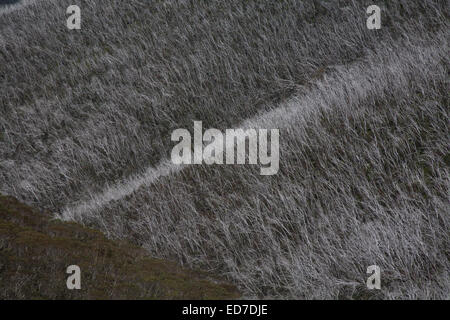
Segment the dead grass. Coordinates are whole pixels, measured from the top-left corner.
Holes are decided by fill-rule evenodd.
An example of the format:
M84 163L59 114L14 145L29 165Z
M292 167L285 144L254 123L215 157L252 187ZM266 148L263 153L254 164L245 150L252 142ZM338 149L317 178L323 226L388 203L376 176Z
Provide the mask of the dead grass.
M100 229L111 238L126 238L144 247L154 256L171 259L190 267L199 267L224 276L238 286L248 297L301 298L344 298L429 299L449 297L449 195L448 58L448 12L446 1L378 1L383 11L383 29L371 32L365 28L365 1L108 1L80 1L84 23L81 32L67 32L64 11L69 1L40 0L39 4L0 15L0 191ZM280 173L274 177L261 177L253 166L204 166L190 167L163 174L154 166L165 161L171 149L170 133L176 128L192 128L192 120L202 120L204 127L227 128L243 125L280 129ZM382 268L382 291L365 291L366 268L373 263Z

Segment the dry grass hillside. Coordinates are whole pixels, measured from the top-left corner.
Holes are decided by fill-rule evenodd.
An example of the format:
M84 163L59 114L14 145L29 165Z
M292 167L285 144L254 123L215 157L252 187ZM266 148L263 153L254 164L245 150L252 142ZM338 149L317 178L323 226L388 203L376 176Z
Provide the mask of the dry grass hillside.
M78 0L82 14L82 30L67 30L65 10L72 0L35 0L0 12L0 192L53 214L56 219L73 221L102 231L109 239L130 241L155 257L222 276L247 297L290 299L434 299L450 297L450 173L448 53L449 29L448 0L378 0L382 13L382 29L366 29L366 8L374 2L362 0L210 1ZM170 160L171 134L177 128L193 129L193 121L203 121L203 128L280 128L280 171L274 176L260 176L258 167L250 165L175 166ZM375 291L366 290L367 266L375 264L382 269L382 289Z

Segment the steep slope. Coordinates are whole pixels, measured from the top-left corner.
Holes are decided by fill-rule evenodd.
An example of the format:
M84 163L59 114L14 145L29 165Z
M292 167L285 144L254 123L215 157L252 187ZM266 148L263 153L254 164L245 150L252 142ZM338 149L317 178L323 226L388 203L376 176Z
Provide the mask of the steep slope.
M430 298L447 297L449 293L450 247L448 232L450 228L449 201L449 124L447 82L447 33L443 32L416 39L387 44L359 63L343 66L325 75L289 102L246 123L251 128L280 128L280 171L274 176L259 176L259 167L250 165L187 166L168 174L138 178L134 189L125 189L122 197L100 198L86 206L69 207L62 212L63 217L102 227L109 236L132 238L157 256L175 259L192 266L200 266L224 274L247 294L265 297L318 298L366 298L371 296L389 298ZM379 265L383 271L383 288L379 293L365 290L366 267L373 264Z
M321 1L156 1L104 1L86 0L78 1L82 14L82 30L69 31L66 27L66 8L72 1L39 0L24 8L0 16L0 180L0 191L42 208L53 210L89 197L114 182L142 172L149 166L155 166L169 154L172 146L170 135L175 128L191 128L193 120L202 120L205 126L221 129L237 126L244 120L270 108L274 102L283 101L324 69L361 59L370 50L406 32L425 33L439 25L445 6L441 1L384 1L383 30L372 32L365 27L366 8L358 1L338 1L332 6L320 6Z
M54 212L55 216L101 229L109 238L126 239L145 248L151 255L223 275L247 296L286 298L447 298L450 294L449 196L448 10L446 1L379 0L383 11L381 31L366 29L366 1L142 1L80 1L84 23L80 31L69 32L65 26L65 9L70 1L39 0L32 6L0 15L0 191ZM273 177L262 177L254 166L174 166L167 157L173 145L169 136L175 128L192 128L193 120L202 120L205 128L280 128L280 172ZM365 285L366 267L375 264L382 269L382 291L367 291Z

